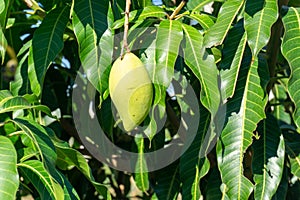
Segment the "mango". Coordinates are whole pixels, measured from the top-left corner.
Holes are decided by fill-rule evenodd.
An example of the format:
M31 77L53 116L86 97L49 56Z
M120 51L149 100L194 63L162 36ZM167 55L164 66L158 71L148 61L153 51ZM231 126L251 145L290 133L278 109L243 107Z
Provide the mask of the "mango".
M118 58L113 64L109 77L109 89L111 98L122 121L124 129L129 132L143 122L149 112L152 102L153 94L152 83L150 79L147 71L144 65L138 57L132 53L126 53L123 57Z

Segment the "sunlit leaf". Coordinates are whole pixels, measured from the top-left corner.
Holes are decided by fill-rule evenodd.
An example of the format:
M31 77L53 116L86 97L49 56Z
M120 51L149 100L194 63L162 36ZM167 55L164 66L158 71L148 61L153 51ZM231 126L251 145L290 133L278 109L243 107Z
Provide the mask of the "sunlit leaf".
M288 90L289 94L296 106L295 111L293 116L295 124L300 128L300 95L299 91L300 75L300 39L299 41L300 35L300 8L295 8L291 7L288 12L283 18L283 22L285 31L281 48L282 48L282 52L284 56L287 60L291 69L291 75L288 84Z
M265 92L265 88L268 81L267 68L266 63L261 59L256 58L255 60L251 61L251 55L247 55L244 59L245 60L240 71L235 94L232 99L228 102L227 111L229 117L226 125L217 144L217 154L218 162L223 184L223 188L226 187L226 196L237 199L248 199L253 189L252 183L244 176L243 161L244 154L252 142L253 131L254 131L259 121L266 117L264 111L267 101L267 96Z
M7 137L1 136L0 137L0 199L11 200L12 200L16 199L16 193L18 189L19 185L19 175L17 171L17 155L16 150L12 143Z
M262 48L268 43L271 32L271 28L273 24L277 20L278 14L277 2L272 0L261 0L259 1L247 1L245 11L245 31L246 29L248 43L252 51L253 56L257 56L257 55ZM260 2L265 5L264 6L261 11L255 12L259 7Z
M244 4L244 0L228 0L223 4L219 13L218 16L216 23L209 29L208 30L204 37L204 45L205 47L209 47L222 44L231 26L233 21Z
M192 1L188 1L187 6L187 7L189 10L198 11L204 7L202 6L204 6L209 3L213 1L214 0L190 0Z
M135 181L137 186L141 191L145 192L149 189L148 172L147 164L144 155L144 147L145 149L144 142L144 138L142 137L135 137L135 141L138 149L138 158L136 162L135 169Z
M214 63L214 56L209 55L205 52L205 48L202 47L202 42L203 38L201 34L197 30L192 27L185 25L182 26L184 32L184 36L185 40L184 45L185 45L184 49L184 57L186 63L196 76L199 80L201 85L201 101L204 106L210 111L213 117L217 113L220 101L220 97L218 83L218 72L217 68Z
M45 168L42 162L41 162L37 160L29 160L18 164L18 167L22 173L22 177L23 176L33 184L39 193L41 199L58 199L62 197L64 195L63 190L60 186L60 185L55 182L54 181L49 173Z
M129 18L129 22L135 21L139 21L143 20L148 17L154 17L161 18L165 16L166 16L166 12L161 8L157 6L149 6L139 10L135 10L131 12L130 11ZM123 18L121 19L116 21L112 26L113 29L117 29L122 27L124 25L125 19Z
M109 70L112 62L113 49L113 32L110 28L111 24L113 20L113 16L112 11L110 7L110 2L107 0L101 1L91 0L86 1L75 1L74 7L73 18L73 24L76 37L79 44L79 54L83 69L84 69L88 79L92 84L100 93L102 96L107 87Z

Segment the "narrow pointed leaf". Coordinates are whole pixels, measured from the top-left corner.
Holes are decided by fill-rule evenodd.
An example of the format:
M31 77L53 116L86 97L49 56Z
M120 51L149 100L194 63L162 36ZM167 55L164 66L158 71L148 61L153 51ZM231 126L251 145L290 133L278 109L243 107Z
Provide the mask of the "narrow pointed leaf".
M267 68L266 63L265 63L257 58L251 62L251 55L246 56L239 75L239 80L236 87L237 87L234 97L228 103L227 110L229 117L228 121L222 133L217 145L217 154L218 162L223 184L223 188L226 187L226 195L231 199L248 199L253 189L253 185L243 174L244 171L243 166L243 156L249 146L251 145L253 133L259 121L265 118L264 108L265 108L267 100L267 96L264 89L268 81Z
M266 0L263 9L257 12L253 15L252 12L253 9L257 9L259 3L255 1L249 1L250 3L247 2L245 10L245 31L246 29L248 43L252 51L253 56L256 56L263 47L268 43L271 32L271 28L272 26L275 22L277 20L278 14L277 2L273 0Z
M141 191L145 192L149 189L148 170L146 161L144 155L144 138L142 137L135 137L135 141L138 149L138 159L135 166L135 181L137 186Z
M104 199L110 200L111 196L107 188L102 184L96 182L93 176L90 168L88 164L82 154L76 150L67 146L67 144L56 141L54 144L57 152L57 159L56 163L59 168L63 170L67 170L70 167L75 166L94 186L99 194L106 198Z
M7 137L1 136L0 137L0 199L11 200L17 199L16 198L16 193L18 189L19 185L19 174L18 174L16 165L17 163L17 154L15 148L12 143Z
M206 108L211 112L212 116L216 115L219 105L220 101L220 97L218 85L218 71L216 65L215 65L213 56L205 54L205 48L202 47L202 40L203 38L199 31L192 27L187 25L183 25L182 27L184 31L185 44L184 51L184 55L185 61L188 66L193 72L199 80L201 85L201 101Z
M75 1L74 7L73 18L72 22L74 27L74 31L79 45L79 54L82 65L88 79L96 89L102 95L107 88L108 76L112 60L113 50L113 31L109 28L113 20L113 16L109 1L107 0L100 1L92 0L88 0L86 1Z
M142 21L147 18L150 17L162 18L166 16L167 14L161 7L155 6L148 6L139 10L135 10L130 12L129 17L129 22L136 21ZM112 26L112 29L116 29L120 28L124 25L125 19L125 17L114 22Z
M282 136L276 119L272 115L267 115L267 118L259 124L258 131L260 134L259 140L254 142L253 147L254 151L253 160L254 165L253 166L254 181L255 181L254 195L255 199L270 199L275 193L279 185L281 180L284 167L285 152L285 148L283 136Z
M281 48L282 48L282 52L284 56L287 60L291 69L291 76L288 83L288 91L290 96L295 104L295 110L293 116L294 121L298 128L300 128L300 95L299 91L300 77L300 39L299 41L300 35L300 8L295 8L291 7L288 12L283 18L283 22L285 31Z
M188 17L192 19L197 21L203 28L204 30L208 30L210 27L214 25L214 21L211 19L209 15L205 14L192 13L191 15L187 15L186 17Z
M43 126L32 120L23 118L17 118L11 121L17 125L20 129L24 131L24 132L33 142L39 153L42 158L42 161L46 162L46 161L51 163L54 164L56 160L57 156L56 154L54 145L47 133L47 132Z
M41 199L58 199L62 197L63 195L63 191L61 187L56 183L53 180L51 176L48 172L43 165L43 163L37 160L29 160L18 164L18 167L22 173L22 176L28 180L34 185L37 190L39 194Z
M181 23L177 21L169 20L165 20L160 23L157 31L156 44L156 48L155 57L157 66L156 67L156 73L157 83L167 88L171 82L174 72L174 68L175 62L177 57L180 44L183 37Z
M0 27L0 54L1 60L0 64L2 65L4 62L6 49L7 47L7 41L3 32L1 28L1 25Z
M68 22L70 9L69 5L61 8L57 8L50 12L45 18L39 28L35 31L32 42L32 47L30 48L29 63L29 77L32 91L38 96L41 94L41 89L43 85L45 75L48 68L51 63L61 51L63 47L63 34Z
M214 0L192 0L187 2L187 7L189 10L198 11L204 6L209 3L213 1Z
M217 19L216 23L209 29L204 37L204 45L205 47L209 47L222 44L231 26L233 21L242 7L244 3L244 0L227 0L222 6Z
M180 22L175 21L164 20L160 24L157 30L156 37L145 52L146 56L142 58L143 61L148 71L151 80L154 84L154 88L155 92L154 101L152 110L150 114L151 118L148 128L144 132L149 138L151 140L157 132L163 125L161 122L165 123L163 119L165 116L165 102L166 90L169 86L171 82L174 72L174 67L182 37L182 31Z
M284 102L288 97L287 96L287 89L283 86L279 84L275 84L273 88L273 92L275 97L276 98L274 103L280 104L276 106L274 106L274 116L277 120L279 124L279 125L286 124L291 124L291 117L289 113L285 111Z
M201 112L201 119L196 137L194 139L191 145L184 154L180 157L180 177L182 184L182 199L191 200L199 200L201 193L199 183L200 185L200 179L208 172L210 164L207 159L199 156L200 149L205 136L209 128L210 122L211 117L209 112L205 108L201 107L200 114Z
M222 56L223 58L220 64L221 72L220 70L221 82L221 86L222 98L223 102L227 99L232 97L234 93L236 86L238 75L241 65L246 45L246 35L244 31L243 27L241 23L238 23L234 28L229 31L228 36L225 40L224 43L224 47L222 51Z
M157 182L155 186L154 185L154 190L158 198L159 199L170 200L177 199L175 198L178 194L180 189L179 169L179 165L175 165L176 163L172 165L171 165L156 172L155 173L157 180Z

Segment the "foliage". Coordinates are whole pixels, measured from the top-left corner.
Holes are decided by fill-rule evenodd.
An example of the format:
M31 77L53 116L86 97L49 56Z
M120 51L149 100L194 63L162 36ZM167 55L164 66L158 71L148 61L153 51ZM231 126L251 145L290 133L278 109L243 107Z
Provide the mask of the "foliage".
M299 91L300 69L300 10L298 0L256 0L229 0L225 1L199 0L182 1L170 0L159 1L143 0L131 0L128 42L132 52L138 56L146 66L154 88L153 105L149 116L143 121L145 137L133 137L124 133L117 125L109 94L108 79L112 64L121 54L125 17L125 0L59 0L44 1L0 0L0 62L1 66L0 89L0 199L19 199L30 194L34 199L129 199L133 197L144 199L223 199L300 199L300 95ZM82 140L76 129L74 114L79 105L72 101L72 93L78 85L78 80L86 85L87 95L79 95L79 101L95 98L95 114L107 137L116 145L137 153L139 159L134 163L135 173L117 170L99 160L83 146ZM197 127L190 144L174 162L160 169L152 170L147 161L147 153L165 148L178 137L177 132L191 129L192 124ZM189 91L187 85L191 86L196 95L192 102L184 98ZM193 115L192 103L197 102L197 111L201 120L195 121L196 117L184 118ZM180 91L170 89L170 84L182 87Z

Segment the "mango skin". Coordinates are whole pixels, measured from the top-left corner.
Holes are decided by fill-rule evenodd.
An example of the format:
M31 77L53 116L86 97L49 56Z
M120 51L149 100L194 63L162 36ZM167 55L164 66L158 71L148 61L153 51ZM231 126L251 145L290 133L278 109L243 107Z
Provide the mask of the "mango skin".
M152 83L150 79L147 71L145 67L138 57L131 53L126 53L123 57L123 59L119 58L114 62L109 76L109 89L111 98L118 112L123 123L124 129L128 132L132 130L142 122L145 118L149 112L151 106L153 95Z

